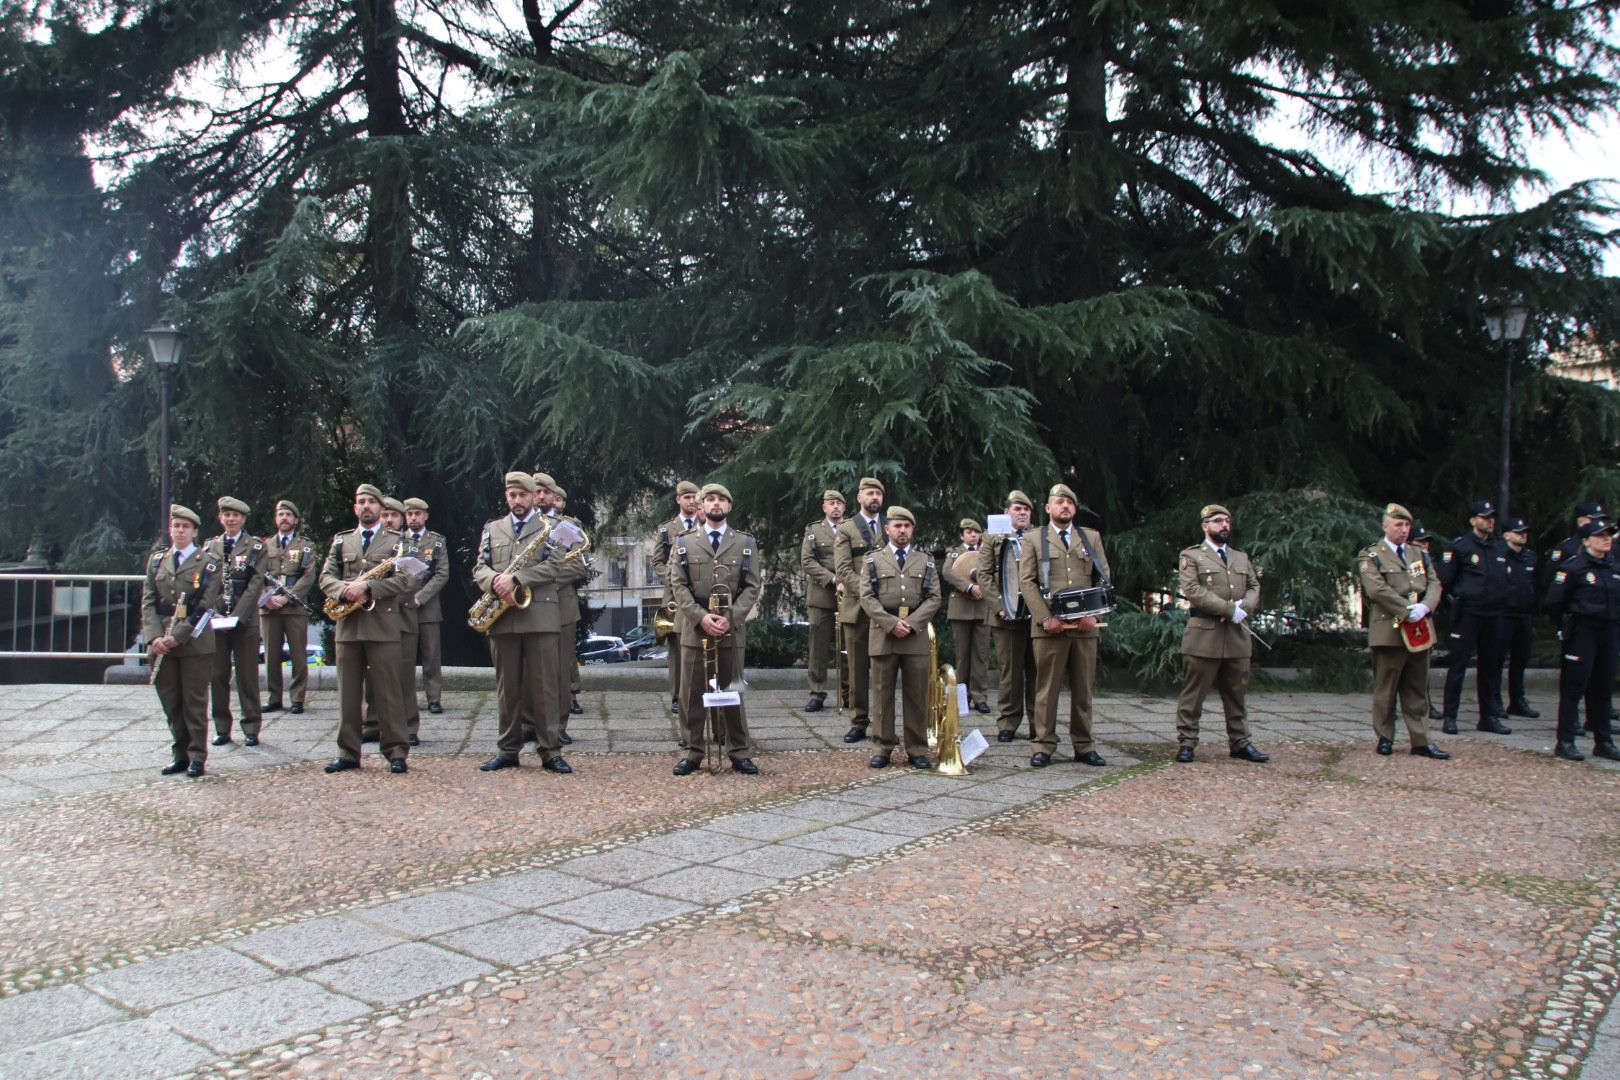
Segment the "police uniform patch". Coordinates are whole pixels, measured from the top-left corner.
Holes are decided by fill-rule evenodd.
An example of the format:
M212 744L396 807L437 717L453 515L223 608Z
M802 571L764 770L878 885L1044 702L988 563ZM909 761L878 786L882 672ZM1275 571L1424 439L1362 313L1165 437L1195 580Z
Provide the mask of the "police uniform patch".
M1470 557L1471 563L1477 565L1480 561L1480 556L1476 553Z
M1550 556L1550 561L1559 561L1563 556L1563 551L1559 549L1555 549Z
M1448 550L1443 553L1443 561L1447 563L1451 562L1453 558L1453 552Z
M1596 578L1595 573L1588 571L1585 576L1587 584L1592 585L1596 585Z
M1562 584L1566 579L1567 573L1563 571L1559 571L1555 573L1555 583Z

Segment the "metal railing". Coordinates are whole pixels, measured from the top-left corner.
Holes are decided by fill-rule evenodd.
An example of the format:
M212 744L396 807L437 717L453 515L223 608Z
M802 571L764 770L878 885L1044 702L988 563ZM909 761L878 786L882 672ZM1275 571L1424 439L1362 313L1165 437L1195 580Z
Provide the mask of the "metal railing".
M0 574L0 620L0 658L69 659L124 659L132 655L142 629L141 592L144 579L139 575L86 574Z

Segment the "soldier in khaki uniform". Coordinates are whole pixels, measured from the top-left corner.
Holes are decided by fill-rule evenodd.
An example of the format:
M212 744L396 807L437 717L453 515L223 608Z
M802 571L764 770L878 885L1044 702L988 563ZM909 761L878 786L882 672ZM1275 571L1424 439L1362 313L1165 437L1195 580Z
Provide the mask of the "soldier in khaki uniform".
M442 714L442 649L441 632L443 620L440 595L449 577L450 553L447 541L443 535L428 529L429 504L421 498L412 497L404 500L408 540L428 567L425 582L414 596L418 630L417 657L406 658L411 662L420 659L422 671L422 687L430 714Z
M916 519L906 507L890 506L886 513L887 544L867 555L859 575L860 602L871 623L870 644L872 693L876 703L876 752L868 762L873 769L887 767L896 744L894 695L897 671L901 684L903 715L903 744L908 763L919 770L931 767L927 752L927 709L930 648L926 629L940 606L941 590L931 555L912 546Z
M835 532L834 571L838 580L839 622L843 624L848 666L849 702L852 726L844 736L844 742L854 744L867 738L870 719L870 619L860 600L860 582L866 556L884 544L886 533L880 511L885 494L884 485L877 478L865 477L860 480L857 495L857 512L838 526Z
M415 662L419 640L418 610L414 602L417 591L426 580L426 574L410 576L411 588L400 598L400 661L398 676L408 744L414 747L419 745L420 714L416 694ZM400 534L399 554L421 558L421 552L405 532L405 507L403 501L391 496L384 496L381 521L384 528ZM362 743L378 741L380 730L374 703L368 694L367 706L362 726Z
M564 666L568 676L568 695L567 708L561 715L561 738L564 745L572 744L572 740L567 731L568 720L571 715L582 715L584 711L579 699L582 686L582 666L578 661L573 648L578 622L578 589L580 582L564 582L563 587L573 595L574 604L570 610L575 616L574 625L568 628L566 642L568 648ZM550 516L571 522L583 532L583 524L579 519L566 514L567 496L566 490L561 485L554 485L552 489L556 500ZM580 581L589 581L586 577Z
M806 600L809 622L809 642L807 666L810 697L806 705L806 712L822 711L826 695L826 670L834 647L838 605L837 578L834 572L834 549L837 529L842 521L845 503L842 494L834 490L826 490L822 498L824 517L806 526L801 549L800 567L806 578ZM837 705L842 710L848 703L841 700Z
M711 482L700 490L703 519L695 529L675 539L667 573L678 608L681 635L683 707L682 759L674 766L674 775L685 776L699 770L705 755L709 711L702 703L707 686L704 641L708 641L717 666L717 685L722 690L732 687L743 668L746 620L759 596L760 580L756 565L757 549L753 536L729 528L727 520L733 502L728 488ZM734 771L754 776L759 770L750 757L750 740L743 705L716 707L724 745ZM729 616L710 612L710 601L718 584L731 589Z
M192 777L203 776L207 754L207 710L215 641L211 624L194 633L195 624L206 611L217 610L221 594L220 565L207 558L195 541L201 518L184 505L170 505L169 546L149 556L142 596L143 632L153 661L162 660L152 679L171 732L171 763L160 771L165 776L183 772Z
M1013 534L993 534L981 545L978 583L984 594L985 618L995 645L999 666L997 736L1000 743L1012 742L1027 712L1033 727L1036 682L1030 622L1026 606L1022 604L1017 580L1001 582L1002 554L1004 545L1012 542L1020 551L1031 520L1033 505L1028 495L1016 489L1008 493L1005 508L1014 529ZM1022 617L1007 618L1004 611L1003 594L1008 592L1015 613L1023 611Z
M496 754L479 766L484 772L518 766L525 719L532 720L543 769L564 774L573 772L561 753L557 685L566 677L559 669L559 638L564 626L559 581L566 571L556 547L547 540L520 568L509 572L507 568L549 525L533 506L537 485L531 474L515 471L505 474L505 497L510 513L485 524L472 574L481 591L511 601L526 587L531 592L528 608L511 607L489 630L489 643L496 674L499 723Z
M1177 709L1178 763L1193 762L1204 700L1212 689L1218 690L1222 701L1231 757L1263 764L1270 759L1251 745L1245 703L1252 653L1252 638L1241 624L1258 609L1260 590L1259 579L1247 555L1228 544L1232 522L1231 514L1224 506L1213 504L1203 507L1200 518L1205 541L1181 552L1179 563L1180 591L1192 607L1182 643L1183 681Z
M1066 685L1070 694L1070 733L1077 762L1099 767L1107 764L1093 746L1092 697L1100 633L1096 617L1067 622L1052 615L1047 596L1067 589L1093 587L1107 580L1108 566L1099 533L1072 524L1079 503L1072 489L1061 483L1050 488L1046 505L1049 522L1040 532L1025 538L1019 566L1021 593L1032 615L1032 641L1037 677L1032 767L1048 766L1057 743L1056 718L1059 695Z
M574 647L579 619L579 587L595 575L586 554L569 561L569 571L558 580L559 607L562 625L557 645L559 652L558 670L559 676L555 684L559 738L562 745L571 745L572 739L567 730L570 715L584 712L577 699L581 683L581 673ZM537 471L534 475L536 482L536 507L554 527L559 522L568 522L583 532L582 522L562 512L566 499L566 491L544 472Z
M676 538L695 526L701 517L698 486L694 483L682 480L676 487L675 496L679 512L675 517L661 524L656 531L653 558L653 564L663 579L663 592L660 604L667 610L673 605L673 591L668 572L669 559ZM680 678L681 660L679 614L675 614L676 628L669 640L667 668L671 712L679 715L681 708Z
M1373 667L1372 723L1377 737L1377 753L1387 756L1393 752L1393 708L1397 694L1407 727L1413 755L1439 759L1450 758L1449 753L1430 744L1427 730L1430 651L1408 652L1400 627L1401 623L1420 623L1428 617L1442 594L1434 563L1417 545L1408 542L1413 519L1405 507L1391 502L1385 508L1382 520L1384 538L1361 552L1358 561L1368 614L1368 637Z
M265 682L268 700L262 712L280 711L283 706L283 677L281 655L284 642L290 655L290 711L297 715L304 711L308 680L307 648L308 644L309 610L283 595L273 594L266 601L260 613L260 624L266 662ZM301 512L289 499L277 501L275 513L277 533L267 538L263 569L307 605L318 574L315 545L297 531L301 523Z
M246 745L256 747L262 719L258 682L260 631L258 603L263 584L260 572L266 553L266 543L242 530L251 507L243 501L228 496L218 499L218 517L224 532L204 544L205 557L219 564L222 590L221 605L216 617L214 663L210 690L215 731L214 746L231 745L230 685L234 666L237 696L242 714L241 723Z
M977 566L983 529L975 519L963 518L959 524L960 543L947 551L940 574L951 590L946 606L955 645L955 668L958 679L968 687L971 707L981 713L989 713L986 693L988 678L988 658L990 627L986 620L987 608L984 591L978 583L979 572ZM966 575L957 571L957 562L969 555L971 568Z
M321 592L330 600L372 603L370 611L363 606L336 624L335 633L340 710L339 755L324 768L331 774L360 767L363 694L368 689L378 712L382 753L395 773L405 773L409 747L399 680L401 622L399 610L402 598L414 585L407 575L391 573L367 581L363 577L399 553L401 534L381 527L382 493L372 484L360 484L355 493L356 528L334 536L319 577Z

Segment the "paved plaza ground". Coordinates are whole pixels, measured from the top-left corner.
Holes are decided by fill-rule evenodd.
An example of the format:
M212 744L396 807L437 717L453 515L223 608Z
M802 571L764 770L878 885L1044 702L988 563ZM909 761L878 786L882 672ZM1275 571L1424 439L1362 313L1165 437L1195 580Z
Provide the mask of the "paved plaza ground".
M324 1077L713 1076L1447 1077L1620 1076L1620 1041L1603 1020L1615 990L1620 777L1600 764L1553 761L1551 685L1531 695L1544 719L1513 721L1515 735L1436 737L1453 761L1374 755L1365 696L1270 692L1251 696L1251 717L1267 766L1230 760L1217 717L1191 766L1174 764L1174 700L1119 691L1100 698L1096 729L1110 767L1028 765L1029 743L993 744L966 779L866 767L871 744L845 747L838 713L803 714L803 691L764 679L747 695L762 775L671 776L673 728L660 687L595 689L589 672L567 778L542 772L527 751L521 771L478 772L496 737L492 694L451 691L402 777L369 755L362 771L326 776L318 766L335 752L336 694L316 692L305 716L268 716L261 746L215 749L205 779L159 778L169 740L150 688L29 685L0 690L0 1078L255 1075Z

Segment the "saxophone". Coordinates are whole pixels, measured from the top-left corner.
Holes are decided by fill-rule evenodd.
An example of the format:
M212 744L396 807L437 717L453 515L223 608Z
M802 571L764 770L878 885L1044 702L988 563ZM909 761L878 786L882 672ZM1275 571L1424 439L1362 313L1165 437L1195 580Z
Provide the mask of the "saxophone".
M488 634L495 623L511 608L526 609L532 600L532 591L528 586L518 585L512 600L504 600L492 591L484 592L469 611L467 625L479 633ZM549 539L551 528L550 523L542 520L539 529L531 539L513 558L502 573L513 573L527 566L540 557Z
M371 611L375 605L375 600L369 596L363 601L346 601L339 597L326 599L323 609L326 616L335 622L345 619L358 610ZM368 582L386 577L390 574L401 555L397 553L354 580L362 582Z

